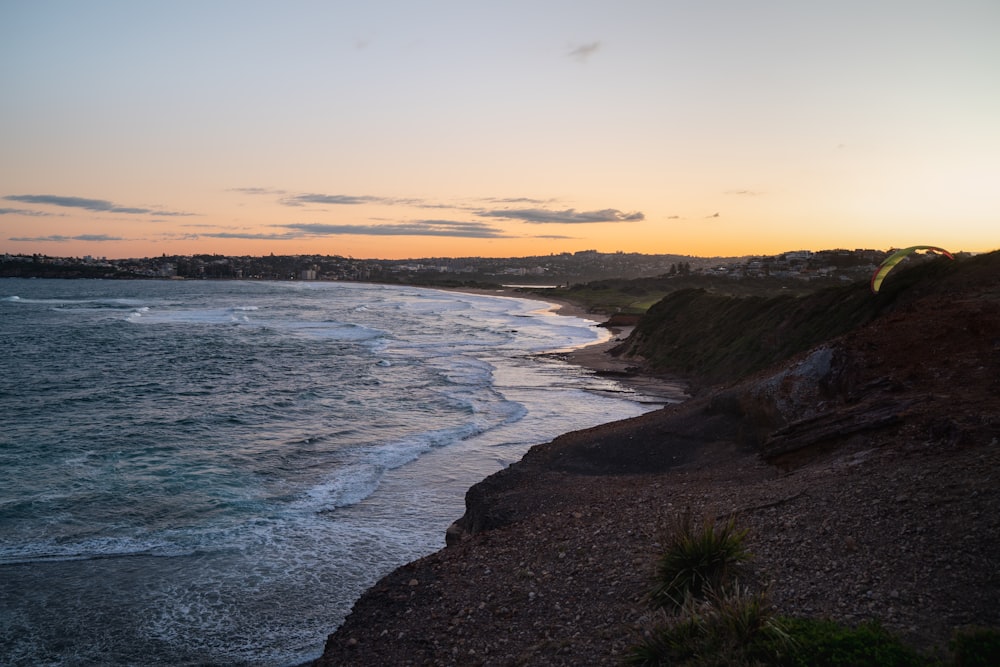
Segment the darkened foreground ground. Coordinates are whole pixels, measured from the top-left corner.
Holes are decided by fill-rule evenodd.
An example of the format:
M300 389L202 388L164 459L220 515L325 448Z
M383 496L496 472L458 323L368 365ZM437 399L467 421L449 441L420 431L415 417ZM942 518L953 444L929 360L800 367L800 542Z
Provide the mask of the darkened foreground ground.
M534 449L520 462L471 488L466 513L450 533L450 547L392 572L364 595L328 643L319 665L613 665L659 618L644 601L664 527L686 510L699 517L736 514L739 524L750 529L748 546L754 557L744 577L751 586L767 590L779 613L854 623L875 618L916 648L941 650L958 627L1000 627L1000 266L982 262L966 276L953 272L932 286L917 281L876 319L740 382L711 390L685 403L633 419L566 435Z

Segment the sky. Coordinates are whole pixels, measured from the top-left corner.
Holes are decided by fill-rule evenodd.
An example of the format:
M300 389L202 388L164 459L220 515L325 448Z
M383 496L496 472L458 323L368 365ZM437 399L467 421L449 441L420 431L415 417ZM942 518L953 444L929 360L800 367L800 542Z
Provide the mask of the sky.
M0 0L0 252L119 258L208 253L229 255L318 254L390 259L457 256L515 257L587 250L726 256L840 248L892 248L924 243L972 253L1000 249L1000 3L995 0L423 0L169 0Z

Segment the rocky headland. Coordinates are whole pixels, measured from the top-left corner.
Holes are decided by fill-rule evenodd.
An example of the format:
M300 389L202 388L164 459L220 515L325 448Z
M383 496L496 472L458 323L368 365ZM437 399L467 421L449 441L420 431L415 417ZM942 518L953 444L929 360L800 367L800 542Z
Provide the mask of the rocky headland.
M684 370L701 384L694 398L636 418L570 433L532 449L521 460L468 490L465 513L448 532L448 547L388 574L358 600L344 624L330 636L318 665L614 665L659 618L645 602L664 529L680 515L734 517L746 529L753 558L743 576L750 585L768 591L777 613L855 623L874 618L916 648L942 651L957 628L1000 625L1000 258L994 254L902 273L889 291L863 297L861 288L819 298L822 313L834 308L823 299L850 304L849 326L808 327L807 303L794 300L773 325L772 361L753 338L756 369L715 357L705 374L669 365L669 358L699 358L680 341L640 323L616 351L633 368L644 363L648 373ZM665 326L684 321L685 311L666 312L666 306L649 317ZM736 318L718 336L738 339L753 327ZM733 359L746 361L747 348L732 346ZM791 355L777 343L783 339L800 348ZM725 378L727 364L749 374ZM704 296L689 295L674 302L692 304Z

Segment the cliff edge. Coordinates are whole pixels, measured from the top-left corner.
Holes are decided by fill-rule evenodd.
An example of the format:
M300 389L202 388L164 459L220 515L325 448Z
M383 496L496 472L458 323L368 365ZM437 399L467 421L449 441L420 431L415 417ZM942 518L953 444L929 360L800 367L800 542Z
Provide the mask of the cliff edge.
M993 254L910 274L882 302L860 316L861 323L741 380L721 384L684 403L635 418L561 436L468 490L465 513L449 531L449 547L392 572L359 599L343 626L331 635L318 665L518 665L613 665L655 619L644 602L663 527L681 512L718 516L736 514L749 533L751 583L768 589L779 613L856 622L875 618L918 648L942 647L957 628L972 625L1000 627L1000 483L1000 254ZM733 321L733 335L746 329Z

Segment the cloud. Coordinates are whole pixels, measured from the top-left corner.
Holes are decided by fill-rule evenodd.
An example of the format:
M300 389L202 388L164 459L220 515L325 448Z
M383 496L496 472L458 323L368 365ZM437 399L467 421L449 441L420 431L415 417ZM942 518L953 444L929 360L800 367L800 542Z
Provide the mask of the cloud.
M213 233L204 233L189 235L193 238L203 237L221 239L238 239L261 240L293 240L301 236L290 232L276 233L229 232L215 232Z
M0 208L0 215L22 215L39 217L52 216L53 214L45 212L24 209L6 208Z
M44 237L13 237L9 239L10 241L23 242L57 242L80 241L102 242L111 241L121 241L125 240L124 238L98 234L85 234L76 236L52 235Z
M284 190L264 187L243 187L239 188L232 188L228 191L243 193L241 194L256 195L283 195L288 193Z
M757 196L763 193L757 191L747 190L729 190L724 194L743 196Z
M85 234L73 237L73 240L80 241L91 241L95 242L116 241L120 241L127 240L122 237L109 236L107 235Z
M721 214L717 212L711 215L707 216L706 215L706 219L712 219L722 217L719 215Z
M87 210L105 212L125 212L130 213L135 212L139 209L123 207L118 207L110 201L78 197L51 195L10 195L3 198L7 200L37 204L76 208L81 208Z
M186 232L184 233L169 233L161 234L153 241L155 242L164 241L196 241L200 239L200 234Z
M303 193L283 197L279 200L282 205L296 207L311 205L330 206L356 206L368 204L471 212L480 217L509 219L538 224L551 223L572 224L640 221L646 219L642 212L625 212L615 209L580 211L574 209L554 210L543 208L547 204L551 204L557 200L526 197L491 197L475 199L480 204L471 206L465 203L438 203L421 199L343 194ZM409 223L361 226L353 225L329 225L330 233L346 234L397 235L408 235L412 229L419 235L465 236L462 232L471 232L471 236L479 238L491 238L500 231L495 229L472 228L462 229L456 226L463 223L441 220L425 220ZM236 191L251 195L280 193L266 188L237 188ZM525 208L492 208L500 205L521 205ZM491 235L483 236L484 231Z
M481 201L491 202L489 203L514 204L544 204L552 202L554 200L545 200L523 197L515 197L513 198L486 198Z
M301 206L307 204L350 205L358 205L376 203L393 203L393 200L373 196L337 195L315 194L303 194L287 197L281 200L281 203L287 206Z
M599 50L602 42L596 41L573 47L568 54L571 57L581 62L585 62L588 58Z
M531 208L527 209L506 209L477 211L477 215L484 217L492 217L518 220L529 223L536 224L558 223L563 224L575 224L617 222L631 222L645 220L645 215L640 212L624 213L616 209L606 209L591 211L577 211L573 208L560 211L555 211L544 209Z
M389 206L410 206L420 208L462 210L463 207L451 204L433 203L421 199L384 197L367 195L357 195L306 193L281 198L280 203L286 206L298 207L311 204L345 206L351 206L369 204Z
M500 229L479 222L460 222L441 220L422 220L404 223L361 225L310 223L300 223L284 225L284 227L296 230L310 236L355 235L378 236L421 236L479 238L511 238Z
M120 206L106 200L70 196L48 195L9 195L2 198L8 201L73 208L78 208L91 211L130 214L149 214L161 216L186 216L194 214L145 208Z

